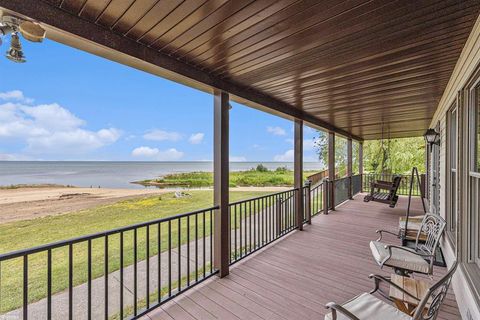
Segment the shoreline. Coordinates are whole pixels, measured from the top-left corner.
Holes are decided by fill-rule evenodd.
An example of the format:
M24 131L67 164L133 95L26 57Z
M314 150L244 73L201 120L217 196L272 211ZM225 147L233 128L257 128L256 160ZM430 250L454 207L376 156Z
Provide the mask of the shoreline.
M27 186L11 188L0 188L0 205L2 208L0 215L0 225L8 223L71 213L93 208L103 205L113 204L117 202L125 200L138 199L179 191L198 190L212 190L212 188L186 188L152 189L91 188L64 186L39 185L37 186ZM266 191L277 192L289 189L289 187L237 187L229 189L233 191Z

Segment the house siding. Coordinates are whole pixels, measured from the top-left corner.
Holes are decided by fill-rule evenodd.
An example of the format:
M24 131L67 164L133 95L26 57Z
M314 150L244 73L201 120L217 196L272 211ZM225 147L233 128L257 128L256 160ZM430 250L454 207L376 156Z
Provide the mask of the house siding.
M441 140L439 156L440 160L440 177L438 185L440 197L440 205L439 212L442 217L447 218L448 195L451 191L450 186L446 184L448 171L447 170L447 113L452 105L455 103L459 92L464 89L467 84L480 65L480 17L476 22L472 31L465 45L447 86L441 99L431 123L429 127L434 128L440 123L440 134ZM459 232L460 236L457 240L457 247L454 247L450 241L445 236L441 243L446 260L450 266L457 256L463 257L461 253L464 249L465 245L465 237L463 236L465 227L463 224L466 220L467 210L465 191L465 184L462 180L466 179L467 173L464 156L465 141L463 136L466 131L464 127L459 132L459 149L458 154L459 160L457 165L458 175L462 177L460 181L462 183L458 196ZM463 264L462 258L459 259L461 263L452 283L457 299L460 311L463 319L480 319L480 308L479 303L480 299L472 289L472 286L478 288L480 283L472 283ZM432 174L434 159L429 164L428 172L430 177L429 182L432 187ZM435 200L432 195L433 191L431 186L430 191L430 207ZM459 116L465 118L465 112ZM465 111L462 107L461 110Z

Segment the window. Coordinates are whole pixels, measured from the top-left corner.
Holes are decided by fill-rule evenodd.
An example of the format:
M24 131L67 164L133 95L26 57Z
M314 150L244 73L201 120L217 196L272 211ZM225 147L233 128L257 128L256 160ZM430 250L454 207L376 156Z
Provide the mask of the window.
M479 201L480 195L480 85L477 85L471 94L471 100L469 108L470 115L469 119L470 147L471 145L469 176L469 205L468 228L468 237L469 241L468 245L469 249L469 261L476 264L480 269L480 199Z

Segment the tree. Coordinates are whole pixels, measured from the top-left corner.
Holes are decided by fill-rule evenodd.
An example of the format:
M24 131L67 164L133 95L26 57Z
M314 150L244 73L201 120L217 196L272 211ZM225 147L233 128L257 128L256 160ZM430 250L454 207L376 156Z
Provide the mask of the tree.
M364 168L365 172L380 173L395 173L402 174L409 173L412 167L416 166L420 172L424 171L425 153L425 146L423 137L416 137L412 138L404 138L383 140L369 140L364 142ZM344 176L346 173L347 159L347 140L343 138L336 136L335 143L335 164L338 176ZM314 146L321 162L327 167L328 165L328 133L323 131L318 131L318 136L314 141ZM358 173L358 143L353 142L352 149L353 173Z
M338 176L343 176L346 174L347 160L347 140L336 135L335 140L335 162L336 172ZM317 151L318 156L319 154L319 159L326 168L328 167L328 133L323 131L318 131L318 137L314 139L314 147ZM358 153L358 147L357 150Z
M414 166L418 168L420 172L423 172L425 167L425 145L423 137L415 137L411 138L403 138L386 140L382 142L381 140L370 140L364 142L364 168L366 172L383 173L393 173L404 174L409 173Z

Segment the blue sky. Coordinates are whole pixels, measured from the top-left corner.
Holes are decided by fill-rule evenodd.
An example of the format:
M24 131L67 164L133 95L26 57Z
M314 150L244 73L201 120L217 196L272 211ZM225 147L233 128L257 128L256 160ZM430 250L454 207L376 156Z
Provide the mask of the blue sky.
M213 99L211 95L188 87L87 53L49 40L39 45L22 40L27 61L23 64L16 64L3 57L8 45L8 40L0 47L0 68L2 75L0 82L0 160L104 160L173 161L212 160L213 116L212 109ZM241 105L232 103L231 120L231 161L291 161L293 156L293 122ZM305 161L316 161L317 157L312 142L316 134L315 130L305 128Z

